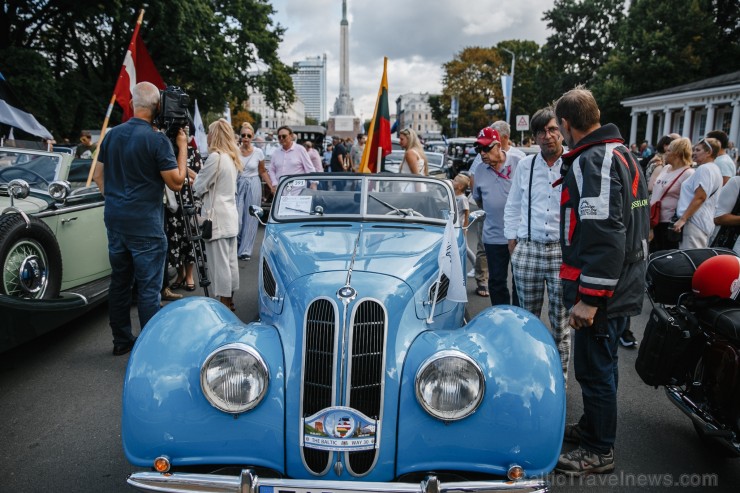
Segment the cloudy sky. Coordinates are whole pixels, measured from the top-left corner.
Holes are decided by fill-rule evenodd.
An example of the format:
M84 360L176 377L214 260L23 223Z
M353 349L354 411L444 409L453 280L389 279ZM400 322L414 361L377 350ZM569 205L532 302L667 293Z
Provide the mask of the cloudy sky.
M382 72L383 55L389 58L388 77L391 112L395 112L395 100L399 95L410 92L441 93L442 65L468 46L491 46L500 41L512 39L531 40L543 45L548 35L542 17L544 11L552 8L553 0L347 0L349 27L350 93L354 100L356 114L364 119L371 119ZM339 89L339 35L342 10L342 0L273 0L272 4L277 12L273 19L287 29L279 53L282 61L290 66L295 61L327 53L327 109L331 111Z

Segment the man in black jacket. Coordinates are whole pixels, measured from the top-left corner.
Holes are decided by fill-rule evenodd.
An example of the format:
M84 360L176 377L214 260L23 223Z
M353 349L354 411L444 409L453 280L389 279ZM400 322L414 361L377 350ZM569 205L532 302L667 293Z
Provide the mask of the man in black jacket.
M579 423L566 425L564 440L580 443L578 448L561 456L555 470L572 475L609 472L614 470L614 446L617 423L617 387L618 379L617 356L618 340L629 324L629 317L641 313L649 227L649 204L647 187L641 169L613 124L599 125L600 111L591 91L579 86L563 95L556 103L555 110L558 126L570 151L562 157L561 240L563 259L562 272L564 305L571 308L569 323L576 330L573 344L575 377L581 386L584 411Z

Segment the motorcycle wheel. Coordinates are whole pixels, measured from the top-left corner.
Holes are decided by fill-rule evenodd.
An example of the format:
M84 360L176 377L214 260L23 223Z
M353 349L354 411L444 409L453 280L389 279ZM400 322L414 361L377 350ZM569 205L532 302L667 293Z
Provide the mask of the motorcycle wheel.
M713 456L719 458L733 458L739 456L730 449L727 445L723 445L724 438L708 436L706 432L696 423L692 419L692 423L697 434L705 449ZM700 358L694 371L693 377L693 381L698 382L704 382L704 370L703 359ZM700 403L707 404L707 399L706 394L704 391Z

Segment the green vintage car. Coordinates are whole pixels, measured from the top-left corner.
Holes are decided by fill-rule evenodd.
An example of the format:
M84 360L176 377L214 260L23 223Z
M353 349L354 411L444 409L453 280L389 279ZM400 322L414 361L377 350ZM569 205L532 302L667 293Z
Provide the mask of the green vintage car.
M107 298L110 272L106 231L103 220L103 197L96 186L85 186L92 160L76 159L69 153L0 147L0 263L2 270L0 287L0 351L7 350L53 329L84 313Z

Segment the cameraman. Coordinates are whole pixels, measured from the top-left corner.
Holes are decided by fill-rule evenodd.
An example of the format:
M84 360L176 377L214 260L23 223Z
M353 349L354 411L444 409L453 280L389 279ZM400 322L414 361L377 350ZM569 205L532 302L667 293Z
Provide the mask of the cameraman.
M138 294L137 309L142 329L160 308L160 294L167 249L167 240L164 233L163 193L165 185L175 192L181 189L187 173L187 135L183 129L179 130L176 141L178 150L177 160L167 136L155 130L152 123L160 108L160 92L156 86L148 82L140 82L132 90L133 118L109 131L100 145L99 162L94 178L105 198L104 218L108 236L109 257L112 270L109 295L109 319L113 336L113 355L123 355L131 350L136 339L132 333L130 314L132 288L135 282Z

